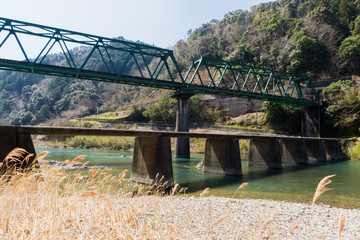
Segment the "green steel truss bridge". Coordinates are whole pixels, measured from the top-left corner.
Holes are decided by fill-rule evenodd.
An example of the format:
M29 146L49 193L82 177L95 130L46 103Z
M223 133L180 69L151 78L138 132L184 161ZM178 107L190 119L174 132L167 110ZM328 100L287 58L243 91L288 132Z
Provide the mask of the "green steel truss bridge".
M317 105L318 100L310 77L297 75L231 62L203 57L192 63L187 71L181 72L171 50L155 47L150 45L127 41L117 38L108 38L9 19L0 18L0 70L5 70L50 75L64 77L143 86L174 90L179 93L223 95L233 97L244 97L272 101L277 103L302 107ZM4 55L2 50L7 48L19 52L21 56L18 60ZM52 61L54 56L58 57L62 61ZM78 54L80 50L87 55ZM32 44L35 40L37 48Z

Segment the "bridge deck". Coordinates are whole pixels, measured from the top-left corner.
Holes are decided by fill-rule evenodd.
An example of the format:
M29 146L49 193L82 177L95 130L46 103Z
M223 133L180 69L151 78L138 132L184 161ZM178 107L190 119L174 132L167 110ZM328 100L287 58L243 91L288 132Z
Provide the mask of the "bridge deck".
M305 140L350 140L343 138L328 138L306 137L297 136L269 135L243 134L228 134L206 133L181 132L169 131L152 131L134 130L112 129L101 129L79 128L57 127L50 127L28 126L0 126L0 131L2 127L7 129L14 128L18 134L46 135L63 135L72 136L76 135L95 136L117 136L140 137L164 137L187 138L224 138L247 139L262 139Z

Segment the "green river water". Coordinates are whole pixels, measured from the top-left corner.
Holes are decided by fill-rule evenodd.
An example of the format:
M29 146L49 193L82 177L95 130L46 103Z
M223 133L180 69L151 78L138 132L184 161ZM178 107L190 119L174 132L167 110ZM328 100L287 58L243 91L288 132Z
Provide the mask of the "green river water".
M345 161L325 163L312 162L308 165L285 165L282 169L248 168L246 165L246 161L242 161L243 172L243 176L237 177L218 175L204 173L195 167L202 159L203 155L199 154L193 154L190 160L186 159L177 159L173 158L174 181L182 186L188 188L187 194L198 196L205 188L210 187L210 195L225 197L232 197L238 187L241 183L248 182L247 189L238 191L234 197L239 198L258 198L310 203L319 181L324 177L329 175L336 174L329 187L334 189L325 193L320 197L319 202L333 206L349 208L360 208L360 161ZM66 159L72 159L80 155L86 155L85 161L89 161L90 165L104 167L110 172L115 174L127 169L131 170L132 158L132 152L126 151L93 150L85 149L48 149L37 148L37 152L48 151L47 160L62 161Z

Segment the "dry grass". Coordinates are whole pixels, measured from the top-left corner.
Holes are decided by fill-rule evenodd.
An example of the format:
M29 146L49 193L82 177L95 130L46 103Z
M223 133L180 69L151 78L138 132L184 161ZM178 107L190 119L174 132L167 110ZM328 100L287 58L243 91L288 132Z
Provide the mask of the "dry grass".
M330 179L331 178L337 175L330 175L325 177L319 182L319 183L315 192L313 199L312 204L316 204L315 203L322 194L332 189L325 187L328 185L332 182Z
M48 167L44 164L38 168L25 172L16 171L12 166L0 179L0 239L16 239L20 238L33 239L82 239L94 238L99 239L148 238L155 238L165 233L169 236L182 237L181 232L163 222L157 223L159 231L152 230L152 234L148 235L152 227L144 221L147 217L143 209L137 209L123 202L127 199L152 194L160 196L164 194L162 187L146 187L130 182L124 178L126 170L117 176L111 175L99 169L92 169L85 175L79 173L68 175L54 167ZM18 159L27 153L21 149L16 149L11 152L3 163L18 163ZM85 156L80 156L72 160L63 161L66 165L85 164L81 162ZM173 195L183 191L178 185L172 191ZM46 154L38 154L37 160Z
M33 154L28 154L24 149L18 148L16 148L10 152L0 164L0 175L4 175L16 172L18 170L22 170L23 173L25 171L32 167L33 163L36 163L36 158L34 158ZM39 158L43 156L45 154L41 154L40 153Z
M338 234L338 238L341 239L341 234L344 229L345 223L345 217L341 215L340 215L339 219Z
M234 197L239 190L244 189L246 188L244 187L248 186L248 184L247 182L243 183L237 188L237 189L232 196L233 199Z
M85 173L78 172L70 175L54 167L42 166L28 171L8 172L0 178L0 239L207 239L228 238L251 239L276 239L278 230L284 231L290 239L304 229L302 220L298 222L282 222L278 217L279 213L275 206L265 210L260 210L261 206L254 205L253 209L243 206L236 199L228 199L223 202L214 203L210 198L204 197L211 192L208 187L200 194L201 198L190 198L185 202L178 197L184 190L177 183L166 196L161 187L147 187L129 182L125 177L126 171L114 176L107 173L102 170L94 168ZM80 156L74 159L64 162L70 165L87 165L83 162L84 156ZM338 236L340 237L344 229L345 218L341 216L337 222L338 226ZM18 149L9 158L16 162L16 158L26 154ZM234 194L245 188L248 184L243 182ZM322 186L327 186L330 176L322 181ZM45 153L38 155L37 160L43 157ZM238 205L230 204L236 202Z

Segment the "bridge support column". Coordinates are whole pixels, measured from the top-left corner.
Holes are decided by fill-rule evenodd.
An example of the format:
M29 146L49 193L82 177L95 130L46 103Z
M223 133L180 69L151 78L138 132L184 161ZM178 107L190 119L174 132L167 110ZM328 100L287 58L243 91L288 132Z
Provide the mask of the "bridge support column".
M36 154L31 135L27 134L19 134L17 131L17 127L9 126L1 126L0 129L0 161L3 161L7 154L15 148L22 148L26 150L28 152L32 154L37 155ZM31 164L31 161L28 163ZM25 166L28 167L30 166Z
M252 139L249 141L248 160L248 166L251 167L257 167L278 168L282 168L280 146L278 140L272 139Z
M241 160L240 156L239 141L238 139L206 139L205 153L204 154L203 169L202 167L203 172L219 174L232 175L242 175Z
M136 137L134 147L131 180L142 183L149 184L163 185L166 187L173 186L173 174L171 152L171 146L169 137Z
M192 95L193 94L184 93L180 93L182 94L178 94L174 97L177 99L178 103L177 113L176 120L176 131L179 132L189 132L188 113L188 106L187 101ZM189 138L176 138L175 143L175 157L178 158L190 158L190 149Z
M308 159L311 161L325 161L326 163L326 155L324 141L322 140L307 140L306 142Z
M343 157L341 154L341 145L340 141L336 140L324 140L324 144L326 155L326 160L328 161L341 159Z
M308 164L307 149L305 141L301 140L287 140L283 139L278 142L280 142L281 158L282 163L288 163L293 164L291 163L302 164Z
M321 132L321 121L320 106L314 106L310 107L304 108L302 118L302 133L306 136L319 137Z

